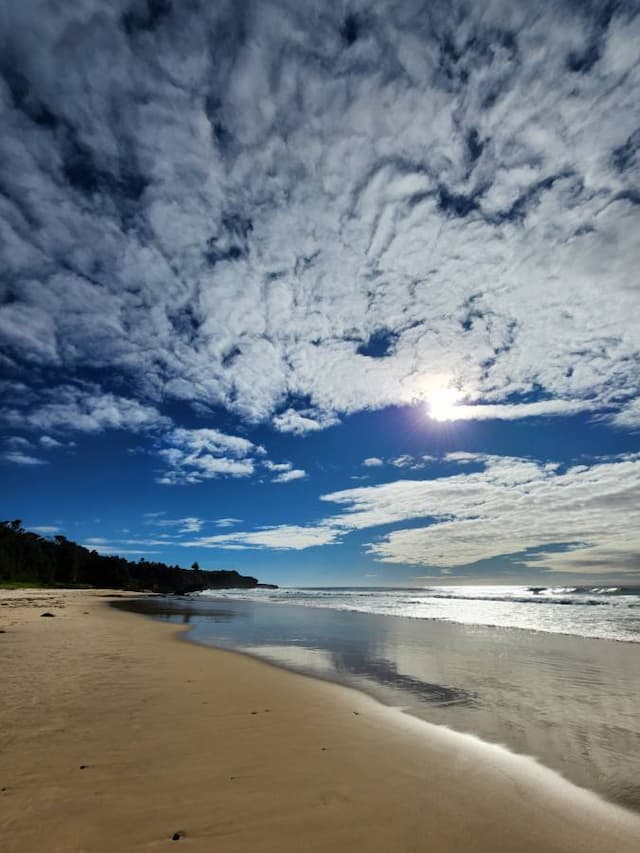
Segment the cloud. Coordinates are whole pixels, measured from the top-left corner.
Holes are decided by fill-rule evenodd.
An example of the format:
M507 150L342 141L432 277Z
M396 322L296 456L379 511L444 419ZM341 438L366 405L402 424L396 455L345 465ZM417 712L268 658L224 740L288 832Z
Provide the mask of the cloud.
M30 390L30 399L8 407L7 422L42 430L146 429L158 425L160 404L173 401L224 408L251 422L270 421L276 429L298 435L326 428L348 413L425 401L435 387L454 387L460 391L460 414L470 418L518 418L579 412L608 413L620 428L635 428L640 385L639 298L633 271L638 268L640 73L634 48L640 36L637 5L558 2L458 3L454 23L448 3L389 2L369 8L356 28L345 27L343 4L265 0L248 15L234 3L175 4L152 11L89 0L80 8L10 4L3 25L12 34L1 63L0 251L5 284L0 312L3 365ZM81 375L101 376L100 386L80 392L72 385ZM61 388L31 387L35 375L57 376ZM224 474L224 463L214 458L197 476ZM241 477L251 465L231 458L226 473ZM135 400L118 396L126 386Z
M274 427L281 432L287 432L299 435L311 432L322 430L339 423L339 419L331 413L314 410L305 410L297 411L290 408L285 411L274 416L272 422Z
M384 464L383 460L377 457L369 457L363 460L362 465L366 467L376 467L383 466Z
M301 469L291 469L280 473L272 479L272 482L277 483L285 483L306 478L308 473Z
M425 462L422 458L416 459L408 454L403 454L399 456L389 459L388 463L394 467L401 468L418 469L424 467Z
M103 392L94 384L68 385L51 388L42 388L19 402L14 394L12 404L2 412L1 419L12 426L27 429L61 432L77 431L88 433L95 433L108 429L123 429L137 431L167 426L171 421L159 413L155 407L141 403L137 400ZM47 442L41 441L44 447L51 448L53 439L47 436Z
M145 524L163 527L169 527L178 529L179 533L188 533L199 532L206 521L198 517L187 517L175 519L165 518L165 512L158 512L154 513L144 513Z
M262 527L254 531L232 533L200 538L191 541L180 543L187 547L216 548L227 550L261 549L284 550L300 550L323 545L334 544L339 538L339 532L329 527L315 526L281 525L270 527Z
M600 408L592 401L572 401L557 399L549 399L529 403L482 405L456 405L452 407L450 420L514 420L529 417L554 417L567 416ZM603 407L606 405L604 401L599 406Z
M620 411L610 418L611 422L617 427L635 430L640 429L640 398L636 398L623 407Z
M46 460L41 459L25 453L21 451L7 451L0 455L0 460L10 464L13 464L25 466L38 466L47 464Z
M133 556L151 554L159 553L145 549L121 547L119 543L111 543L107 542L101 543L95 543L90 540L86 540L83 544L88 549L103 555L113 555L118 556L129 555Z
M143 513L144 524L149 526L173 529L175 533L164 533L160 534L161 537L170 538L179 537L185 534L198 532L206 525L211 524L216 527L221 528L232 527L241 522L241 519L229 517L220 518L212 520L208 520L195 516L191 516L179 518L168 518L165 511Z
M165 485L196 483L222 476L241 477L251 476L255 469L255 459L264 453L263 448L242 437L225 434L216 429L193 429L175 428L163 437L164 446L158 450L158 454L167 467L158 479L159 483Z
M322 499L345 507L342 514L322 522L353 530L396 524L411 519L425 519L425 525L392 531L370 544L369 551L384 562L449 568L516 553L524 564L544 570L604 573L637 570L640 565L640 538L635 534L640 518L640 454L588 465L577 465L564 470L557 464L518 458L465 454L460 464L478 463L483 469L419 481L403 481L327 494ZM535 549L543 549L541 553L528 554Z
M459 466L459 470L426 480L400 480L379 485L349 489L322 495L322 501L339 506L340 511L303 527L284 525L204 538L182 544L229 549L266 548L298 550L337 542L352 532L394 526L399 528L383 534L369 543L367 550L382 562L430 567L450 575L452 568L469 567L481 561L511 556L516 564L548 572L611 573L639 572L640 560L640 512L640 453L565 468L554 462L485 454L457 453L446 456L443 461ZM477 470L467 470L472 463Z
M8 436L4 441L5 445L11 448L16 449L24 449L33 447L33 444L27 439L21 436Z
M276 476L272 478L271 482L276 483L285 483L306 478L308 474L302 469L294 469L292 463L288 462L279 463L275 463L269 460L264 460L263 465L266 469L276 474Z
M292 466L290 462L276 463L270 460L264 460L263 464L266 469L273 472L285 472L291 470Z
M417 470L423 468L430 462L436 461L436 457L429 455L421 455L416 457L409 454L403 454L396 457L392 457L385 460L377 457L371 457L364 460L362 464L367 467L380 467L387 464L397 468L408 468L413 470Z
M47 449L51 449L58 448L64 446L63 442L61 442L54 438L46 435L40 436L39 443Z
M61 528L55 525L39 525L37 526L29 526L29 531L36 533L43 536L53 535L59 533Z

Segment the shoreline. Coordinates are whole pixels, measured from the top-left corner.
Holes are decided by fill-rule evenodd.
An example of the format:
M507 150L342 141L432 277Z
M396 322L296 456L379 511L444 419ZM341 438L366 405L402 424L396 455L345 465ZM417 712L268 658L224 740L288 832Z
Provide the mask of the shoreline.
M2 754L0 833L10 853L33 851L94 851L166 849L176 832L193 850L256 851L342 850L403 851L601 851L631 853L639 846L640 818L570 783L533 760L394 710L353 689L292 672L237 652L208 648L184 639L184 630L109 607L107 591L0 591L0 620L0 674L5 692L0 707ZM43 610L54 612L55 618L39 618Z
M414 621L449 624L469 628L482 628L521 632L536 635L547 635L579 639L589 641L618 643L636 645L640 645L640 639L594 635L589 635L566 631L551 631L529 626L507 625L495 623L475 622L464 622L440 617L393 613L361 609L343 609L323 604L311 604L285 600L269 602L262 602L257 599L251 599L259 603L272 603L295 607L304 607L373 616L380 616L393 619L406 619ZM230 596L228 600L244 601L249 599L239 596L235 598ZM215 600L219 591L211 590L211 598ZM205 599L208 597L204 591L195 594ZM315 587L308 587L312 590L323 589ZM286 591L287 587L278 587Z
M192 629L185 639L206 647L232 650L332 684L342 684L368 694L387 707L398 708L420 719L475 736L488 743L502 745L515 754L529 756L578 785L598 793L608 801L640 813L640 789L637 784L640 729L640 659L635 648L585 637L421 619L251 600L198 596L187 599L157 598L114 604L175 624L188 623Z

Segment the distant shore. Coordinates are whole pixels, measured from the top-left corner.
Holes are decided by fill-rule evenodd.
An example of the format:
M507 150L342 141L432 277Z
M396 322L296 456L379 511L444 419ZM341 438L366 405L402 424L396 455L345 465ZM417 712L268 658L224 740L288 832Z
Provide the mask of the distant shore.
M408 717L352 690L281 670L247 657L175 641L181 630L106 607L106 591L2 590L0 594L0 730L2 742L0 781L0 836L6 853L165 850L179 840L194 851L439 851L487 851L632 853L638 849L640 819L568 783L533 762L471 738Z

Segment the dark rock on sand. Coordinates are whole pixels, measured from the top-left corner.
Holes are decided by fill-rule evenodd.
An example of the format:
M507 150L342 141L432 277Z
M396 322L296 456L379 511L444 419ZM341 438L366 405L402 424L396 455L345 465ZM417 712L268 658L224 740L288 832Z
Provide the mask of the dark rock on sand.
M39 615L42 617L47 617L54 618L55 615L49 612L45 612Z

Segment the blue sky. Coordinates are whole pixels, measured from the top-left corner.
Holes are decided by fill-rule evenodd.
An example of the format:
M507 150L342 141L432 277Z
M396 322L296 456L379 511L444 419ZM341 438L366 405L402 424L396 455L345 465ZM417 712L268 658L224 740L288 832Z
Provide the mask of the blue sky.
M276 583L380 585L471 582L640 583L640 337L638 284L640 171L639 3L285 3L87 2L60 10L51 3L10 3L1 25L0 260L1 513L49 536L60 533L103 552L244 571Z

